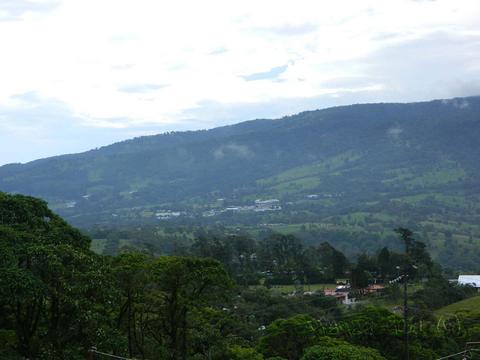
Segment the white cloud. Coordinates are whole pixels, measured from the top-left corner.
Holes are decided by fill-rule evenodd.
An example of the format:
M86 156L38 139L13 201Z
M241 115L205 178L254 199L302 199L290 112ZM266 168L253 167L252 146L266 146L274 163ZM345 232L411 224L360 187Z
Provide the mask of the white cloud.
M15 21L22 20L29 16L36 13L43 12L47 12L53 9L58 5L58 1L54 0L10 0L0 0L0 21Z
M162 2L150 0L125 1L105 0L22 1L14 2L0 0L0 45L2 52L0 67L0 107L21 109L29 106L27 100L20 101L14 95L30 93L63 105L71 115L64 120L86 128L138 129L144 127L183 128L187 122L193 128L214 126L223 122L214 109L220 112L243 105L248 116L277 116L279 109L297 109L305 103L317 107L336 103L340 100L359 102L367 98L379 101L422 99L431 91L437 95L454 96L452 88L465 89L470 81L480 76L478 44L480 6L477 0L439 1L383 0L329 2L321 1L252 1L228 2L219 0ZM428 66L422 78L402 73L408 70L406 64L422 75L423 67ZM290 105L264 109L260 107L282 102ZM15 119L5 119L10 125L14 127ZM211 114L211 119L201 118L201 114ZM409 50L402 59L401 49ZM436 58L440 65L431 67ZM450 65L455 71L446 71Z
M250 158L254 156L254 153L245 145L230 143L231 144L224 145L216 149L213 153L215 159L218 160L222 159L227 156L234 156L244 158Z

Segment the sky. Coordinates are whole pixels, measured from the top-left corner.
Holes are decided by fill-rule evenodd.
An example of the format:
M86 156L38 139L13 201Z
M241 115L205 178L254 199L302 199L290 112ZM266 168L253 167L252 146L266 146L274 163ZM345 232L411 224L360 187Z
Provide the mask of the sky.
M61 154L79 152L133 137L171 131L205 129L257 118L277 118L307 110L365 102L405 102L476 95L480 92L480 0L340 0L336 1L316 0L195 1L111 0L0 0L0 164L20 162Z

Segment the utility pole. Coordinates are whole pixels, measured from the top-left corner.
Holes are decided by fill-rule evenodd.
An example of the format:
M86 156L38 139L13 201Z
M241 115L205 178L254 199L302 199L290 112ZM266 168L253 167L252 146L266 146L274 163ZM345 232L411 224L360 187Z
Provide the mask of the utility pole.
M403 228L394 229L399 235L405 246L405 263L403 267L404 294L404 307L403 311L404 319L404 359L409 360L409 345L408 322L408 282L409 270L411 269L411 265L409 260L410 248L411 243L415 240L412 237L413 233L409 229Z
M409 344L408 323L408 291L407 293L408 286L408 275L405 270L404 277L404 329L404 333L405 355L405 360L409 360Z
M91 360L95 360L95 354L97 350L98 349L94 346L92 346L88 351L88 359Z

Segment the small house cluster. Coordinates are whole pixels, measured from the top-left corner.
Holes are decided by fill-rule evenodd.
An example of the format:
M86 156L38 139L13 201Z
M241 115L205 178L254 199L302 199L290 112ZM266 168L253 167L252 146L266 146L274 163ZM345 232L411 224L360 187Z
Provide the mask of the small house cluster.
M278 199L274 199L262 200L257 199L255 202L254 211L260 212L261 211L280 211L282 208Z
M335 289L324 289L324 296L331 296L336 297L337 301L345 305L352 305L356 303L356 299L353 297L353 293L349 284L342 285L338 285ZM355 294L368 295L373 294L373 295L381 293L384 289L384 286L379 284L373 284L361 289L355 290Z
M159 220L166 220L179 217L180 216L184 214L184 212L168 210L164 210L166 211L158 211L155 213L155 217Z
M205 217L209 217L221 214L227 212L254 212L275 211L279 211L283 209L280 204L280 200L276 199L272 199L262 200L256 199L253 205L233 206L229 206L222 209L213 209L205 211L201 214Z

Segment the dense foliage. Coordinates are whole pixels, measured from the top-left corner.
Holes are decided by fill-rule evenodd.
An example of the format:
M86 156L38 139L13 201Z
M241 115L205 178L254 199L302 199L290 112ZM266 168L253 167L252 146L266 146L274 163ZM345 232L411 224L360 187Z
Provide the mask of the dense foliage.
M460 317L443 319L440 327L430 310L472 295L470 289L455 287L441 277L440 269L431 260L423 245L412 238L408 254L402 254L383 249L373 256L362 254L356 262L348 261L342 253L326 243L314 248L306 247L293 236L273 235L261 244L247 237L210 237L208 233L196 239L183 255L155 256L147 246L141 254L127 247L114 256L100 256L90 250L90 240L49 210L45 202L31 197L0 193L0 353L2 359L85 359L92 345L105 353L141 359L221 360L226 359L250 360L375 359L402 359L403 341L403 319L385 306L368 306L396 298L395 286L388 287L389 292L377 298L362 294L360 284L357 296L365 302L352 309L341 306L334 298L313 292L305 293L301 286L310 273L334 280L338 277L354 277L361 273L379 281L393 277L391 266L397 258L401 263L416 262L417 271L411 273L412 281L426 278L424 285L412 295L411 338L410 353L413 359L431 359L461 350L466 341L480 340L478 315L464 314ZM293 296L280 295L268 289L271 284L248 286L248 282L260 274L266 278L284 277L298 285Z

